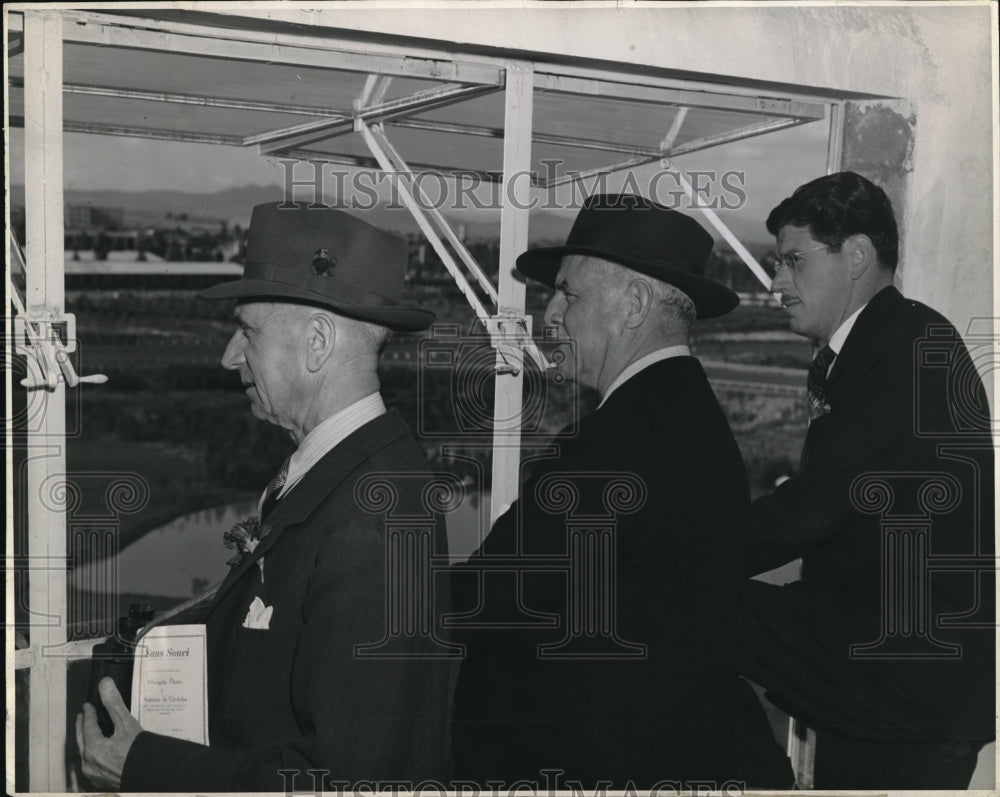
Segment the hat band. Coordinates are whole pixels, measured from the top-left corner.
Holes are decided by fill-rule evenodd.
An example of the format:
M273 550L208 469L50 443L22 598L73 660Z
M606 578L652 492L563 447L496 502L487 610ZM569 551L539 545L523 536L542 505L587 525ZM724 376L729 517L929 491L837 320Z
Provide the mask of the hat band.
M331 299L362 307L397 307L398 303L384 296L365 290L354 285L332 277L320 274L304 274L301 268L282 266L258 262L249 262L245 265L243 279L256 279L278 283L310 291Z

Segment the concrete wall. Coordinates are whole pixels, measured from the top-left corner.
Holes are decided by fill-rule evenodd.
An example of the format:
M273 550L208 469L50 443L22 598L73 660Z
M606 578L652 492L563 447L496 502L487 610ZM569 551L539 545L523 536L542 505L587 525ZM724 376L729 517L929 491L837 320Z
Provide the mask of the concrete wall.
M905 293L935 306L965 333L972 319L993 317L993 201L991 38L994 30L989 6L945 6L751 8L737 7L501 9L491 8L359 10L340 6L335 12L275 11L268 14L276 19L379 32L657 66L736 81L759 80L901 99L909 106L904 117L916 119L906 158L910 172L899 209L903 235L902 282ZM846 143L853 165L878 180L878 169L867 170L860 152ZM891 151L894 142L883 138L883 144Z

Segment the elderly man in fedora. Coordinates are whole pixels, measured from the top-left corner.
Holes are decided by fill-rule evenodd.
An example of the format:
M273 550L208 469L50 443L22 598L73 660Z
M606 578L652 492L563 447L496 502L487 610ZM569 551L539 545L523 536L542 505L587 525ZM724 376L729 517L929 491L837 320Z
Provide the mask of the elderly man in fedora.
M115 723L114 736L103 737L89 704L76 722L84 773L94 785L127 791L286 791L297 788L320 790L330 779L342 782L445 779L450 685L449 667L431 637L407 636L393 659L358 656L357 647L384 640L388 626L386 520L358 505L358 482L370 473L401 477L395 490L396 511L425 517L421 495L429 474L424 456L401 417L382 403L376 366L391 330L417 331L432 323L432 313L400 304L407 258L407 243L343 212L327 208L285 207L274 203L253 208L243 279L217 285L202 293L208 299L237 299L235 331L221 363L240 374L254 416L288 430L297 448L262 494L259 509L240 545L243 560L235 563L204 613L208 654L209 746L149 733L132 718L109 678L101 683L101 697ZM433 531L435 551L446 554L443 523Z
M544 318L570 348L556 356L561 376L600 393L600 406L581 421L576 436L560 435L556 454L541 460L522 485L521 498L501 517L468 562L453 567L453 609L462 622L454 636L467 647L456 690L453 735L457 779L477 781L533 782L544 788L607 785L617 789L790 787L792 771L749 684L738 677L731 663L743 542L751 502L741 455L704 371L689 349L692 322L725 314L739 304L735 293L702 275L714 241L694 219L635 195L589 197L579 213L565 246L526 251L516 261L520 272L555 289Z

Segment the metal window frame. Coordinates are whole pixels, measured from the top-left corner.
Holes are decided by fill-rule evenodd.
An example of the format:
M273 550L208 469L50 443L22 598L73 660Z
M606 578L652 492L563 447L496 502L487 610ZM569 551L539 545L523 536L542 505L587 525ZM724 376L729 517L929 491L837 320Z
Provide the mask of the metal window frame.
M27 520L28 561L57 562L62 567L39 567L28 570L28 605L34 619L42 608L45 616L58 618L56 622L31 622L29 653L22 653L21 661L29 670L29 767L32 789L61 792L65 787L66 687L67 658L60 656L46 656L46 649L64 646L67 638L66 517L57 500L44 500L41 487L50 479L65 479L65 381L59 381L46 397L46 406L27 444ZM64 317L62 91L62 20L58 12L40 11L25 16L23 30L26 92L24 110L26 129L38 134L25 135L26 283L27 317L55 323ZM8 550L13 552L13 520L8 514L7 529ZM8 600L8 644L13 633L12 600ZM8 690L13 690L13 678L8 678ZM8 598L12 585L8 577Z
M523 370L510 367L510 354L531 337L525 323L525 285L514 277L514 259L528 244L528 209L512 203L511 180L530 171L532 142L628 154L628 160L601 168L605 173L659 160L669 169L669 157L825 117L831 129L828 169L835 169L840 157L843 100L793 91L768 91L643 73L630 74L626 66L559 65L422 48L385 42L357 42L334 31L321 35L270 32L76 10L5 12L9 35L7 55L24 53L25 135L27 239L27 316L56 322L64 317L63 206L62 146L64 130L257 147L264 153L353 165L375 165L388 154L386 126L503 138L503 173L478 172L502 185L499 285L485 293L497 304L490 330L498 344L494 418L517 418L522 402ZM365 88L351 116L317 108L232 98L63 83L62 54L63 43L135 48L173 53L335 69L367 74ZM770 120L674 147L677 129L668 130L660 149L532 132L535 93L551 91L589 97L609 95L632 102L691 108L710 107L761 114ZM30 671L30 790L56 792L65 790L66 671L71 659L88 656L94 642L67 643L66 624L31 624L29 649L16 652L13 665ZM249 137L63 121L63 94L81 94L313 116L320 120ZM48 392L42 428L30 434L28 445L28 555L62 563L66 561L66 515L55 503L43 501L39 487L50 478L65 478L65 379ZM500 89L504 92L504 129L404 118L407 114ZM507 424L494 434L492 521L518 496L521 431ZM65 619L68 583L65 568L31 572L29 607ZM331 155L304 148L321 137L366 131L374 158ZM432 79L444 85L400 99L383 101L389 77ZM767 288L766 275L714 213L706 218L722 233ZM443 218L433 219L462 261L468 255ZM14 649L12 585L8 577L7 646ZM13 550L12 518L7 518L7 550ZM434 164L411 164L411 168L454 171ZM14 680L8 677L7 704L13 706ZM51 647L60 647L60 656L45 656ZM538 182L550 190L562 181ZM478 281L474 263L463 262ZM8 462L10 466L11 432L8 423Z

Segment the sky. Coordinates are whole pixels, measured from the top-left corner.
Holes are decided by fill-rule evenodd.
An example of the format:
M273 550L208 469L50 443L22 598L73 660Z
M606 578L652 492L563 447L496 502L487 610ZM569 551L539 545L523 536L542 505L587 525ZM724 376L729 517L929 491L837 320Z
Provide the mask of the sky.
M206 194L247 185L283 185L285 169L276 158L260 156L255 147L246 148L70 133L64 136L64 189L88 190L103 189L138 191L171 190ZM690 180L692 172L712 171L721 176L707 179L710 197L718 200L718 214L739 236L758 241L768 237L762 223L770 209L800 184L826 171L827 124L821 121L715 147L677 158L674 163ZM678 184L671 179L655 178L661 166L655 164L609 177L607 190L636 189L648 196L650 186L667 205L679 200ZM15 128L11 130L10 177L12 185L24 183L23 131ZM482 224L499 223L499 211L445 208L445 214L455 223ZM564 210L542 208L536 212L565 217L568 225L576 210L572 206ZM565 187L559 197L570 201L572 191ZM540 205L562 203L543 203L537 192L534 196ZM388 190L379 192L388 201ZM726 209L727 203L738 207Z

